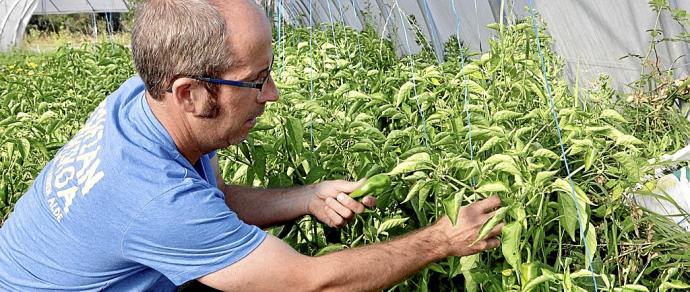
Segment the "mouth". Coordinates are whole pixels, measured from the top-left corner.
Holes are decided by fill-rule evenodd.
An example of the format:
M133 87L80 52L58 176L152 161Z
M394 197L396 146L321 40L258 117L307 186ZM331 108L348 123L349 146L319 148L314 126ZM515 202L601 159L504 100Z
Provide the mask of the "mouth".
M253 117L249 119L245 122L251 127L249 128L256 126L257 120L257 118L263 114L264 110L263 107L259 112L251 116Z

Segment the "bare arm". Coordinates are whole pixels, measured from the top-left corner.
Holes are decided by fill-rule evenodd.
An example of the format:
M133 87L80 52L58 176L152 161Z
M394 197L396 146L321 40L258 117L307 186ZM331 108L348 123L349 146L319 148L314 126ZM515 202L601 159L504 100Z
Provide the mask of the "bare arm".
M370 207L375 205L375 198L367 197L360 203L346 195L355 190L361 184L344 181L326 181L318 184L285 188L278 188L264 189L230 185L226 185L220 174L217 155L212 160L218 187L225 195L226 204L245 222L263 228L289 221L308 214L314 215L321 221L332 227L341 227L354 218L355 214L362 213L366 205Z
M272 189L263 189L244 187L240 186L226 185L224 190L226 204L244 221L249 224L256 225L263 228L289 221L308 214L307 206L314 186L303 186L290 188Z
M481 225L492 215L491 209L501 204L497 198L491 198L468 206L461 209L457 226L453 227L446 216L434 225L391 241L337 252L320 257L303 256L278 239L269 235L263 243L247 257L228 267L199 279L202 283L221 290L262 291L367 291L383 289L397 283L434 261L439 260L451 255L462 256L476 253L483 250L497 247L500 243L495 238L500 232L502 225L497 226L487 238L470 247L471 242L477 237Z

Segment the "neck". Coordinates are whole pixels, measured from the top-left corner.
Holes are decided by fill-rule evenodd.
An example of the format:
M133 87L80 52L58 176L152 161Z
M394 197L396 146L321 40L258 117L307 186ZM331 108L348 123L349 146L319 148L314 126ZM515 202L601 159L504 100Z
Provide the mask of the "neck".
M179 152L193 165L198 161L203 154L196 140L192 134L192 129L190 125L182 112L176 110L166 102L153 99L147 91L146 94L146 100L154 115L172 138Z

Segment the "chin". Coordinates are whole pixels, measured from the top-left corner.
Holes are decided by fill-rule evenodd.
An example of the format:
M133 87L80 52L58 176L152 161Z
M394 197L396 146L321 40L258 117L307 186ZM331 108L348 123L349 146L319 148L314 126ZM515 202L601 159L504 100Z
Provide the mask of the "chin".
M236 145L241 143L247 139L248 135L248 133L245 133L241 135L236 135L232 137L227 139L223 148L228 147L231 145Z

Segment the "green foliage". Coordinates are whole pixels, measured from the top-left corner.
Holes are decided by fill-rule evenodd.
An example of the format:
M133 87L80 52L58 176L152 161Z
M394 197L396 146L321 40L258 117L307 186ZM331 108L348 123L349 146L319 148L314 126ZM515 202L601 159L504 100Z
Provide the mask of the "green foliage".
M338 26L316 29L310 50L308 28L287 28L276 54L274 76L282 94L279 102L270 105L245 143L219 151L222 177L238 184L272 187L309 184L328 179L358 179L386 172L391 178L391 186L378 195L378 205L342 229L332 229L307 217L273 231L303 254L316 255L382 241L429 225L446 213L456 218L458 207L497 193L504 201L501 215L507 223L501 248L477 255L437 262L389 289L393 291L430 290L507 291L592 290L592 279L586 265L591 261L600 290L615 291L649 286L663 291L687 286L690 281L690 239L678 226L661 217L645 214L625 203L624 191L650 170L644 160L682 147L688 124L674 111L653 119L669 125L662 130L642 124L649 116L633 103L614 103L606 83L586 96L574 97L562 76L562 62L545 46L547 69L566 149L562 154L546 94L533 31L522 27L503 26L497 39L490 40L490 51L461 67L456 55L440 66L429 53L397 59L390 43L380 40L372 29L359 32ZM18 198L28 189L34 177L51 157L76 132L96 105L134 73L127 48L105 44L78 48L65 47L43 56L17 54L0 58L0 165L0 214L4 219ZM561 156L568 157L574 188L570 185ZM578 217L582 219L585 237L581 242ZM548 44L549 36L539 35L543 44ZM587 257L584 244L593 252ZM464 105L466 85L468 106Z
M81 127L92 110L108 95L134 73L128 48L113 44L101 44L96 46L87 45L79 48L62 47L54 52L38 55L20 52L0 57L0 146L0 179L5 195L0 197L0 224L4 221L18 198L27 191L40 170L54 155Z
M502 248L463 260L448 259L428 267L411 278L392 287L391 291L427 290L519 290L530 291L593 289L591 274L587 270L591 261L599 288L607 290L625 286L672 287L660 278L668 267L688 268L690 261L686 253L690 240L677 225L653 215L638 216L624 200L623 192L651 170L643 161L683 147L686 125L676 111L659 118L660 122L677 121L677 126L664 128L664 134L637 124L646 117L635 115L636 105L616 101L604 87L576 99L561 76L562 61L545 46L547 69L575 188L568 182L536 49L534 33L523 24L519 27L504 26L498 39L490 40L490 51L461 68L456 54L439 66L428 52L395 61L392 48L367 31L361 34L336 26L334 40L329 26L314 30L312 50L308 50L309 29L290 28L281 42L286 48L275 52L284 63L274 76L283 96L279 102L271 105L260 121L274 128L254 131L244 145L220 152L245 165L228 164L228 174L245 167L247 176L236 179L259 187L310 183L328 179L359 179L386 172L392 178L392 186L378 197L378 209L368 211L349 226L336 231L307 218L273 231L302 253L316 255L335 246L349 248L382 241L432 223L445 213L455 218L459 206L498 193L505 204L498 217L509 221ZM265 168L253 172L252 149L259 147L266 158ZM674 280L688 283L688 271L674 275ZM294 134L295 124L303 125L301 138ZM499 221L495 219L482 229L484 234ZM464 87L469 95L469 106L464 108ZM534 268L527 279L521 266ZM549 36L539 35L543 44L549 44ZM238 149L249 148L249 156ZM470 112L471 129L465 113ZM476 156L470 160L470 147ZM584 245L592 251L587 256Z

